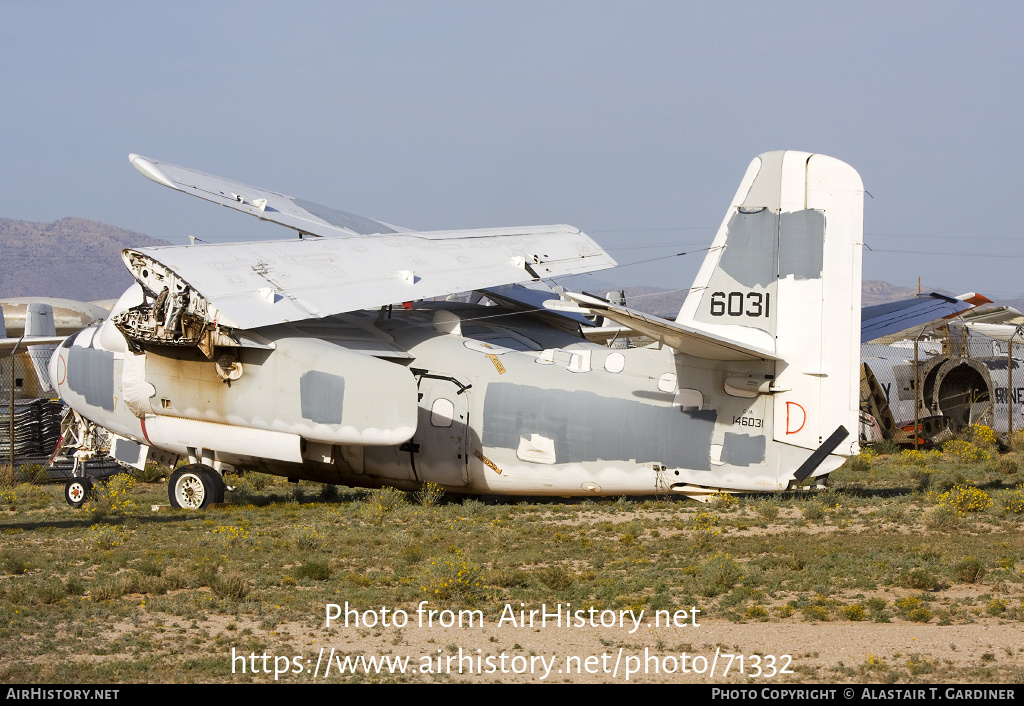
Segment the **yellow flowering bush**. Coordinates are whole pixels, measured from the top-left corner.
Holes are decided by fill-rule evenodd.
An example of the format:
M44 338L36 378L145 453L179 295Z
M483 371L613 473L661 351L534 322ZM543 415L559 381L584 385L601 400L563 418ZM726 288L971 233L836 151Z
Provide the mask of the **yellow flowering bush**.
M986 492L976 487L965 485L958 485L948 491L939 495L930 492L929 497L937 502L941 507L945 507L955 512L962 517L968 513L981 512L992 506L992 499Z
M897 462L907 465L922 466L927 465L929 458L927 453L917 449L911 449L907 450L902 450L897 456Z
M708 512L702 512L695 516L693 523L693 529L699 531L708 531L714 534L720 533L717 528L718 518L714 513Z
M995 445L997 441L995 432L989 427L983 424L979 424L975 423L967 426L962 430L960 435L962 439L977 446L990 446Z
M97 485L95 489L95 505L92 511L99 516L110 515L130 515L137 511L137 505L132 496L136 483L134 477L126 473L119 473L110 478L105 484Z
M95 543L96 547L103 550L109 550L117 547L124 543L130 534L123 528L110 525L93 525L90 529L91 540Z
M1014 489L1005 491L1000 498L1003 508L1003 513L1014 514L1019 514L1024 513L1024 482L1017 485Z
M943 447L943 454L950 460L963 464L970 464L985 460L989 460L992 456L989 452L973 443L960 439L955 439L946 443Z
M442 600L457 598L469 601L474 600L482 595L484 588L482 573L480 568L459 555L459 553L444 557L431 557L424 571L424 581L421 586L422 592L434 598Z
M738 505L739 501L730 493L722 491L718 491L711 496L708 502L714 508L727 511L734 508Z

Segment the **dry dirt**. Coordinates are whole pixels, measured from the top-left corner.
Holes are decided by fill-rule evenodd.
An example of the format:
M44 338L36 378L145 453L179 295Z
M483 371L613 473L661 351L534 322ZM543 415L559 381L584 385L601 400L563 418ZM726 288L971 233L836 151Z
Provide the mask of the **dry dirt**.
M935 624L844 622L806 622L796 618L774 621L741 623L697 618L697 628L680 618L681 627L648 627L646 614L634 633L628 615L626 628L560 627L550 621L546 627L513 627L508 621L499 626L496 618L471 628L416 627L416 613L410 609L406 628L347 628L337 623L327 631L296 623L280 625L272 635L247 625L268 642L268 669L273 672L274 657L305 655L307 674L281 674L278 681L303 682L321 680L328 663L332 679L345 657L410 657L405 680L454 682L691 683L810 683L916 681L925 683L1004 682L1024 669L1024 653L1020 623L983 619L976 623L941 626ZM212 635L225 630L228 618L212 617L202 625ZM253 681L273 681L273 674L260 673ZM245 630L247 623L239 619L232 632ZM236 672L241 671L240 652L235 653ZM380 675L387 682L396 677Z

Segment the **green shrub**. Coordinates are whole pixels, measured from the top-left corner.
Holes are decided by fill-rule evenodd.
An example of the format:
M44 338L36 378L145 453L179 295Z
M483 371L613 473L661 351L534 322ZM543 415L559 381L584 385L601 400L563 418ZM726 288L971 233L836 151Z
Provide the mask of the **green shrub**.
M752 620L754 619L759 620L766 620L769 616L769 612L764 606L758 605L752 605L744 612L744 618Z
M717 554L700 566L698 577L698 593L705 597L713 597L730 591L743 577L742 571L735 561L727 554Z
M275 481L275 477L271 475L258 472L247 472L243 477L249 487L255 492L259 492L272 485Z
M244 575L238 572L232 572L221 575L218 575L212 582L210 586L211 590L219 597L240 600L244 598L248 595L250 589L247 581Z
M866 619L867 613L862 605L844 605L839 610L839 614L842 619L852 621L862 621Z
M45 464L37 463L25 464L19 467L18 474L23 482L35 485L43 484L49 482L50 477L48 468Z
M779 502L774 498L765 498L755 502L755 513L763 519L769 522L776 520L780 513L780 509Z
M574 581L574 577L561 566L550 566L539 570L537 573L542 583L549 588L556 591L562 591L571 586Z
M419 545L415 544L411 544L402 548L400 553L400 557L405 564L412 564L418 562L423 558L424 552L423 548Z
M962 582L972 584L978 582L983 577L985 570L983 563L978 559L974 557L969 557L956 565L954 569L957 578Z
M168 478L172 471L169 467L163 465L155 462L147 462L142 470L133 469L132 474L138 481L148 483L158 482L163 479Z
M294 573L296 578L305 578L318 581L323 581L329 579L331 575L331 569L327 563L315 560L311 560L305 562L296 569Z
M956 510L946 506L939 506L932 509L925 513L924 518L924 525L930 529L941 531L952 531L959 527L961 523L961 518L959 514Z
M827 508L825 504L819 500L816 499L806 502L801 510L801 513L804 518L810 521L818 520L824 518L826 514Z
M364 500L360 512L365 519L372 524L383 524L389 515L405 502L406 496L402 491L389 487L384 487L370 492Z
M919 590L934 590L938 584L938 580L936 576L927 570L922 568L917 568L908 572L906 571L901 574L898 583L901 587Z
M871 464L872 454L862 451L859 455L850 457L847 462L849 469L856 472L865 472L870 470Z
M989 615L996 616L1002 615L1007 609L1007 604L1003 601L999 599L991 599L986 606L986 611Z
M810 605L804 607L801 611L805 620L811 621L815 620L820 621L828 621L830 618L830 613L826 607L818 605Z
M415 494L415 499L421 506L428 507L437 505L443 497L445 492L439 484L431 482L426 482Z
M492 585L504 588L518 587L522 588L529 585L529 581L527 575L518 570L512 569L498 569L491 572L488 576L488 582Z
M97 579L90 588L89 595L93 601L106 601L115 600L121 597L126 591L125 581L120 577L107 577L105 578Z
M906 612L905 617L912 622L928 623L932 617L932 613L928 608L922 607L917 607Z
M484 595L484 581L479 567L457 554L449 556L431 557L424 571L421 589L424 596L444 600L459 598L471 604Z
M2 560L2 566L5 573L11 575L20 575L26 573L29 565L19 557L5 555Z
M956 463L963 464L974 464L979 462L988 460L992 457L990 452L973 443L960 439L953 439L943 445L942 450L944 455L950 460Z
M871 448L875 455L890 455L899 453L901 447L894 441L890 439L886 439L872 445Z

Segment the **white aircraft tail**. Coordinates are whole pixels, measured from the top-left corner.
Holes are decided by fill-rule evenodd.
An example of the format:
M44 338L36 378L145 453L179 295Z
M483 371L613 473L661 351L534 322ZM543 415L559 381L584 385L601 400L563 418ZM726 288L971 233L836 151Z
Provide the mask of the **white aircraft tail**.
M26 310L24 334L24 340L38 380L41 392L51 392L55 389L50 380L48 370L48 364L55 346L54 344L30 345L32 338L52 338L56 336L55 323L52 306L44 303L29 303Z
M790 151L765 152L751 163L677 319L677 323L748 345L752 349L774 351L777 359L773 385L774 440L805 448L820 449L831 440L839 446L832 453L843 455L857 452L863 208L863 184L857 172L847 164L828 156Z

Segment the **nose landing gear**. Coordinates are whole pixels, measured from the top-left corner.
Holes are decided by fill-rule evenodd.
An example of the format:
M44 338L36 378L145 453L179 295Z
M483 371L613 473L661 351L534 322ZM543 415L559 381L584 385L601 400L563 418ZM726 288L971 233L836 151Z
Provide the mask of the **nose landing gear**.
M72 478L65 484L65 498L68 504L73 508L81 508L84 503L92 496L92 490L93 486L91 480L84 478Z

